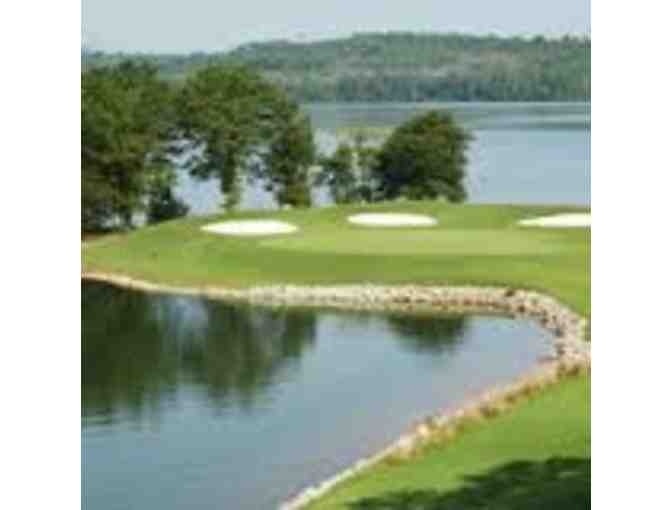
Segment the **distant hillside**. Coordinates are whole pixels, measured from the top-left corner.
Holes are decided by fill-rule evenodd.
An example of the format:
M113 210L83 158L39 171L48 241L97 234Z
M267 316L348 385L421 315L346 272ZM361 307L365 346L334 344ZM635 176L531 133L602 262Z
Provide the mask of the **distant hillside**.
M590 100L590 66L591 44L589 38L569 37L558 39L460 35L456 34L364 33L347 38L305 43L282 41L247 44L228 53L179 55L134 55L89 53L83 62L84 67L113 64L128 57L150 61L159 67L161 75L168 79L181 79L209 62L225 62L249 65L260 70L287 88L294 97L301 101L431 101L445 100L468 101L579 101Z

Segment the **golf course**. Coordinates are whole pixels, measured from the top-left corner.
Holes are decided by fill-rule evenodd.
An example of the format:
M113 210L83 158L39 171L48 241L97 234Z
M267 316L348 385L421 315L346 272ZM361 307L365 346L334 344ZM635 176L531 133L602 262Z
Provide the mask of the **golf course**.
M358 285L472 287L492 287L535 291L552 297L583 318L590 320L590 228L545 228L520 224L526 220L568 213L590 213L587 208L558 206L456 205L441 201L402 201L363 206L354 205L303 210L247 211L203 217L190 217L97 238L82 245L82 278L104 275L176 288L203 289L246 289L277 285L318 286ZM379 462L338 485L305 508L312 509L372 510L493 508L500 509L587 508L590 499L590 375L585 370L562 377L558 383L541 387L494 416L465 423L456 434L440 435L407 458ZM246 236L224 235L202 228L218 222L247 220L282 221L296 228L281 234ZM436 224L411 227L379 227L354 224L347 219L354 215L389 213L429 216Z

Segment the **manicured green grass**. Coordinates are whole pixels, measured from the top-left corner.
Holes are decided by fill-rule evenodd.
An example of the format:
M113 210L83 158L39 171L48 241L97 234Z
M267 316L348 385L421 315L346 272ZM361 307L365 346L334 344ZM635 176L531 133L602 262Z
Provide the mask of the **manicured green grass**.
M456 205L434 202L411 202L371 206L267 213L251 212L172 222L93 242L82 253L84 270L114 273L172 285L241 287L282 283L305 284L369 283L390 284L496 285L538 290L557 297L578 312L590 317L590 229L534 229L515 226L520 219L581 209L567 207ZM444 510L480 508L513 510L589 508L590 419L589 376L582 376L556 385L505 414L481 424L472 426L455 440L423 450L415 457L396 465L380 464L338 487L310 509L375 510ZM201 232L200 226L220 219L271 217L295 223L302 230L289 236L251 239L225 237ZM368 229L347 224L346 216L366 210L420 213L434 216L440 221L438 227L419 229Z
M493 420L473 425L452 442L430 446L414 459L397 464L381 463L336 488L324 498L306 508L310 510L447 510L461 509L523 510L540 509L583 510L590 507L590 384L588 376L581 376L556 385L516 407L513 411Z
M319 284L349 283L479 285L513 286L541 290L559 298L582 314L589 314L590 231L585 229L537 229L516 227L518 219L578 209L555 207L483 206L458 206L436 202L414 202L363 207L332 208L305 211L251 212L171 222L94 243L83 252L83 268L88 271L114 272L152 281L180 285L242 287L276 283ZM234 217L272 217L296 223L301 229L298 233L285 236L256 238L234 238L205 233L198 229L202 224ZM364 210L415 212L436 216L440 222L437 227L420 229L370 229L347 224L346 216Z

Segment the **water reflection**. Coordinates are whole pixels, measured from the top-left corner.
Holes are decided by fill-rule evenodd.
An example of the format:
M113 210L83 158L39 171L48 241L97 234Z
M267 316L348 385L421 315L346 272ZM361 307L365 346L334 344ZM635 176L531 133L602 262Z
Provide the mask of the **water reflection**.
M258 402L264 405L268 387L291 377L302 357L316 343L317 315L315 311L264 308L229 304L200 298L150 294L128 291L104 284L88 283L82 285L82 411L83 417L112 417L123 412L140 420L145 413L157 415L162 400L173 401L182 383L202 389L214 410L233 405L252 412ZM390 316L373 316L369 314L352 314L347 318L351 324L381 321L398 334L394 337L404 349L432 354L454 351L464 337L467 321L466 317L457 317L436 319L404 315Z
M437 319L424 316L400 315L392 315L385 318L389 325L398 335L402 347L409 349L416 353L438 354L455 352L467 337L468 322L465 316L443 316Z
M279 502L302 487L318 482L361 457L384 447L415 421L440 408L451 407L483 388L513 378L533 365L548 350L540 340L545 334L536 325L501 317L424 317L317 310L275 309L241 306L197 298L137 293L102 284L85 283L82 287L82 507L100 510L211 508L257 510L277 508Z
M255 397L273 382L274 377L295 360L314 342L316 322L314 314L227 305L201 299L173 296L159 296L127 291L100 284L84 284L82 288L82 358L83 374L82 411L84 416L128 410L139 416L144 408L150 408L171 393L176 392L180 382L194 383L204 388L214 408L234 404L244 408L254 407Z

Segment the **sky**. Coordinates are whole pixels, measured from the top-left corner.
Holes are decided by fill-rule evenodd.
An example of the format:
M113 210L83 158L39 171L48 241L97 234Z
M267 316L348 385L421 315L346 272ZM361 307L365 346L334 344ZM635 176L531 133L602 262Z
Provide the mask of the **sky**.
M195 51L215 51L228 50L243 43L273 39L312 40L345 36L354 32L371 31L457 32L478 34L521 35L541 35L590 34L590 0L279 0L82 0L82 43L93 49L108 51L189 53Z

